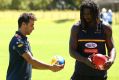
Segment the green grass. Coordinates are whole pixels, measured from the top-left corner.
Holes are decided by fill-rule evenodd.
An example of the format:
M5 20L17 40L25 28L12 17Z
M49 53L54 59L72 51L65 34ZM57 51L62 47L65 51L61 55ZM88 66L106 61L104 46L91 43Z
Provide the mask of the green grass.
M69 80L74 70L74 59L69 56L68 48L69 42L69 38L71 26L79 20L79 12L77 11L64 11L66 12L59 11L61 12L55 11L50 12L34 11L36 12L32 12L37 16L38 19L35 24L35 29L31 35L29 36L29 40L31 44L32 50L34 57L40 60L50 64L51 58L55 55L60 55L64 57L66 61L66 65L65 65L64 69L58 72L52 72L48 70L33 70L32 76L32 80ZM20 12L14 11L3 11L5 12L0 11L0 32L1 36L0 41L1 46L0 47L0 80L5 80L6 74L7 69L9 60L9 55L8 48L9 42L14 33L17 29L17 22L18 16L24 11L18 11ZM117 80L118 76L119 68L118 70L119 64L118 65L119 57L118 53L119 51L119 41L118 37L119 35L118 26L117 24L113 24L113 31L114 41L117 53L117 57L115 62L108 72L109 72L108 76L109 76L108 80Z

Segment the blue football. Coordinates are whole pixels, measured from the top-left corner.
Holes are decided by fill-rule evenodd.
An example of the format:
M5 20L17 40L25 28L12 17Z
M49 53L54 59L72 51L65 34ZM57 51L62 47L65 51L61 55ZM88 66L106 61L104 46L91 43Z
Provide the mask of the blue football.
M65 64L65 59L61 56L54 56L52 59L51 64L56 64L60 65Z

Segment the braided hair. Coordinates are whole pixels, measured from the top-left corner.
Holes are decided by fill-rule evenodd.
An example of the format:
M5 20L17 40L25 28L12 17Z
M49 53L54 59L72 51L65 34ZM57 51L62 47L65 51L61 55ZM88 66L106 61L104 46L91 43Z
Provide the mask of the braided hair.
M94 23L96 24L98 23L97 20L99 20L99 8L95 2L91 0L86 0L84 1L83 1L80 7L80 16L81 26L84 28L87 26L83 16L83 12L85 8L91 9L90 10Z

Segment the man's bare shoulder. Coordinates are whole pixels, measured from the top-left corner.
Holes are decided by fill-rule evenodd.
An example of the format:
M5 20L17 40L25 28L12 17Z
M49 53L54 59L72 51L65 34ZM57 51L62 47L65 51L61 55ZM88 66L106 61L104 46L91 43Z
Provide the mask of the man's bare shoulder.
M72 27L72 31L74 32L78 32L79 30L80 24L82 23L79 22L75 23Z
M112 35L112 27L109 25L107 25L103 24L104 28L104 30L105 34L110 35Z
M108 31L112 31L112 27L109 25L107 25L103 24L104 28L104 30Z

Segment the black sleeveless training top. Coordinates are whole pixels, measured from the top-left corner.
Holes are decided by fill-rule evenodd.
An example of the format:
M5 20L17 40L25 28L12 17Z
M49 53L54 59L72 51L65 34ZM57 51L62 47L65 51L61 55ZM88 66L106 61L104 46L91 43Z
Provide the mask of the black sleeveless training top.
M97 28L96 26L94 30L94 26L93 28L89 28L89 27L86 29L83 28L80 24L76 26L79 26L78 39L78 51L81 56L88 58L91 54L96 53L102 54L106 55L105 40L104 27L105 26L101 23L97 25ZM104 71L97 70L92 68L88 66L83 63L76 60L75 67L75 73L80 74L78 75L91 76L106 76L107 72L103 70Z

